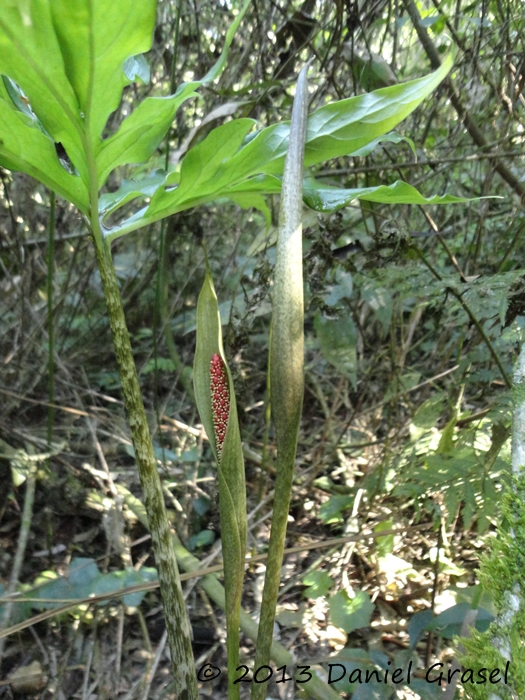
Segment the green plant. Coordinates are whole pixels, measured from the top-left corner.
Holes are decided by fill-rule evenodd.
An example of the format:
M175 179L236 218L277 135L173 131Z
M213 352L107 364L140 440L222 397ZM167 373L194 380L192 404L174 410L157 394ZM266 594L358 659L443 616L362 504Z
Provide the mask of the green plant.
M290 131L290 145L285 162L279 219L272 312L269 377L271 410L276 429L277 454L275 496L267 565L261 610L261 617L255 661L255 669L269 663L270 653L291 494L304 391L304 303L302 245L302 186L308 103L307 70L306 65L299 75ZM265 683L254 686L252 694L254 700L263 698L266 694Z
M243 456L232 377L225 358L222 342L221 325L217 299L208 267L197 307L197 338L194 373L195 397L202 421L210 440L211 447L217 462L222 542L224 561L226 601L228 666L228 679L230 698L239 697L239 686L234 683L236 670L239 664L239 635L240 613L243 584L247 529L246 514L246 493Z
M182 84L172 95L148 97L107 137L105 131L109 115L119 107L123 88L135 80L148 80L147 64L141 54L149 49L155 21L156 0L112 2L108 0L86 0L72 3L67 0L5 0L0 11L0 165L29 174L77 207L85 220L95 250L107 306L122 387L155 552L178 693L181 698L197 698L188 625L170 529L111 254L112 240L180 211L224 197L244 207L256 207L269 216L263 195L278 193L290 136L289 123L275 124L250 135L256 123L250 119L236 119L219 126L187 154L176 171L155 171L141 179L124 179L116 193L102 192L110 174L117 168L147 161L165 136L181 103L194 96L199 86L216 78L224 65L233 34L249 4L248 0L227 34L225 48L215 67L200 81ZM230 668L235 664L244 551L244 492L233 388L221 347L220 329L211 279L207 274L200 324L206 335L205 370L201 369L201 345L197 350L196 397L219 464L222 518L232 526L224 528L225 557L232 557L226 576ZM324 106L310 116L305 136L304 167L374 147L383 137L394 141L400 137L384 135L415 109L445 77L453 62L449 57L437 71L423 78ZM300 410L302 364L300 342L285 360L272 350L272 405L277 417L292 408L289 439L278 438L283 456L281 474L288 487L292 471ZM309 179L304 192L305 202L319 210L336 209L355 199L404 203L450 203L464 200L448 195L426 199L404 183L347 191L332 190ZM218 437L211 409L209 363L217 356L223 364L218 369L226 372L230 400L224 444ZM150 201L129 218L117 219L124 204L147 197ZM277 292L275 321L276 343L289 342L285 335L279 340L279 302L288 315L285 291ZM294 399L283 393L294 351ZM301 181L297 175L295 202L296 216L300 217ZM300 266L300 235L294 239L296 272ZM283 488L283 502L275 511L282 522L288 496ZM302 334L300 314L293 311L295 334ZM301 296L302 282L298 281L293 293L296 300ZM275 544L282 557L282 527ZM273 603L266 602L265 615L271 620ZM262 641L261 658L269 653L269 643Z

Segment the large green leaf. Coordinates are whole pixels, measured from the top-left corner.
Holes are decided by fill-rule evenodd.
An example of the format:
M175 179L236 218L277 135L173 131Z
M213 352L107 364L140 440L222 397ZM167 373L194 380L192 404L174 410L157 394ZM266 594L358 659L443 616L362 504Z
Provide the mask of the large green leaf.
M305 166L310 166L332 158L352 154L391 130L412 112L443 80L452 67L452 58L448 57L437 71L419 79L329 104L314 112L308 119L305 153ZM230 184L261 172L275 174L282 173L287 150L290 128L288 121L265 128L253 136L224 169L224 175L229 174Z
M221 197L236 194L238 199L249 192L262 194L278 191L280 180L273 176L281 174L288 145L290 122L279 123L248 136L252 123L250 119L240 119L218 126L197 146L188 153L182 164L179 187L169 187L170 179L155 194L148 207L108 233L111 239L176 212ZM419 105L445 77L453 64L450 56L436 72L422 78L330 104L319 109L309 117L305 155L305 165L313 165L328 159L351 154L374 142L393 128Z
M189 151L182 163L179 186L170 192L160 188L152 199L147 212L154 215L164 210L169 202L169 206L178 209L177 205L205 199L215 196L224 189L226 177L222 176L222 171L233 158L241 146L247 134L256 122L250 119L238 119L224 124L211 131L205 140ZM170 177L166 182L170 185Z
M448 204L466 202L468 199L450 195L434 195L427 198L422 195L412 186L399 180L390 185L350 189L342 189L321 184L311 179L305 184L304 193L304 201L312 209L324 212L332 211L348 205L352 200L359 199L380 203L425 205L434 204Z
M368 593L364 591L357 591L354 598L349 597L346 591L340 591L329 599L330 620L335 626L344 630L345 632L350 633L357 629L368 626L375 606L371 601Z
M82 123L78 99L66 73L62 51L54 29L51 3L47 0L3 0L0 4L0 73L14 80L22 89L29 100L33 110L55 141L63 144L82 176L87 177L81 137Z
M150 49L155 21L156 0L118 0L29 0L25 2L6 0L0 4L0 74L5 75L0 96L7 99L1 106L0 162L10 169L21 170L33 176L86 212L89 181L96 174L98 187L102 187L112 169L122 164L143 162L149 159L167 132L181 103L193 95L200 82L182 84L173 96L148 98L125 119L116 133L105 140L102 136L108 117L120 104L123 87L135 79L148 80L148 67L140 52ZM63 145L81 180L76 183L59 161L52 141ZM37 136L31 126L37 126L49 142Z
M212 81L222 72L234 34L250 3L246 0L228 31L221 56L202 81L181 85L174 96L147 98L124 120L116 133L107 138L102 137L109 115L119 108L123 88L134 80L149 80L149 68L141 53L150 49L155 22L156 0L26 0L3 0L0 4L0 75L4 76L11 100L2 105L2 124L11 136L11 144L0 143L0 163L11 169L21 170L37 178L86 212L87 193L96 178L98 189L104 184L110 172L119 165L147 161L166 134L181 103L195 94L194 89L203 83ZM53 146L53 140L64 148L85 187L55 174L60 163ZM44 135L49 137L50 145L28 130L27 126L38 126ZM23 113L27 119L6 113L7 108Z
M0 164L11 170L21 170L34 177L51 189L75 204L85 214L88 208L88 191L82 180L72 175L61 165L57 156L53 140L44 134L38 120L29 113L18 110L7 92L4 84L0 82Z
M0 6L0 72L21 88L33 112L54 141L63 146L87 187L89 182L88 163L91 152L95 157L99 151L108 151L115 162L125 162L124 153L129 147L126 137L106 143L100 138L109 114L119 107L123 87L131 81L124 71L124 64L127 59L150 48L155 19L156 0L144 0L138 3L133 0L77 0L73 3L69 0L3 0ZM7 153L2 153L6 167L23 171L37 178L85 211L86 206L78 192L81 188L70 183L70 189L45 174L60 164L52 143L50 148L40 139L39 159L40 171L36 171L31 161L29 140L35 141L34 135L18 124L11 137L19 141L17 157L13 158ZM138 150L151 154L151 147L144 148L144 138L132 154L134 161ZM131 129L123 127L125 137ZM120 152L114 146L117 140L120 147ZM107 156L103 165L108 166Z
M100 137L110 114L119 107L123 87L131 82L123 69L126 59L150 49L155 25L156 0L117 0L47 0L51 8L54 28L63 58L66 74L77 99L78 106L83 116L84 127L92 144L102 147Z
M199 86L199 82L183 83L174 95L166 97L153 97L145 99L123 122L118 132L103 142L97 157L98 183L99 188L104 184L110 172L119 165L131 163L141 163L147 161L154 152L166 134L180 105L186 100L196 95L195 88Z

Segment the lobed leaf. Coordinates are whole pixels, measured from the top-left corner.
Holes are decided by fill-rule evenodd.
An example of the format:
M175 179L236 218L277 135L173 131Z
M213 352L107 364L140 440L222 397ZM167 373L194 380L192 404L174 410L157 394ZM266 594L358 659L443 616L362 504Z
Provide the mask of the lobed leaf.
M117 132L103 142L97 156L98 184L99 189L105 183L110 172L118 166L124 164L145 162L151 157L165 136L173 121L176 113L181 104L186 100L197 95L195 88L199 86L199 82L181 84L174 95L166 97L148 97L125 119Z
M53 140L47 137L40 128L36 120L29 115L15 108L3 84L0 84L0 165L8 169L22 171L32 176L57 193L72 202L81 212L88 213L88 191L83 181L67 172L58 159Z
M247 134L255 124L254 120L245 118L228 122L212 130L208 136L199 144L188 152L182 163L179 186L174 190L159 189L153 198L147 210L148 215L153 216L160 213L164 216L169 215L165 212L167 207L179 210L180 206L193 206L192 201L215 197L225 188L228 178L222 175L222 171L235 155L241 146Z
M86 182L87 176L81 136L81 119L78 99L66 73L64 58L54 25L52 3L46 0L32 0L23 3L18 0L3 0L0 4L0 73L15 81L21 88L28 99L34 112L55 141L62 144ZM48 160L41 167L45 167L52 161Z
M326 185L322 185L314 180L309 180L304 186L304 201L311 208L317 211L328 212L336 210L348 205L352 201L358 199L380 203L424 205L435 204L448 204L465 202L469 199L446 194L441 196L435 195L427 198L420 194L416 188L402 181L397 181L393 184L351 189L343 189Z
M289 121L276 124L248 136L253 121L240 118L217 127L197 146L188 153L182 162L179 187L161 186L146 209L106 234L113 238L187 208L225 196L255 192L266 194L278 191L285 158L287 152L290 129ZM453 63L449 56L438 70L422 78L337 102L324 106L311 115L308 121L305 152L305 166L313 165L332 158L353 154L370 145L375 147L382 137L413 111L446 76ZM409 190L401 192L395 191L387 201L394 201L402 195L409 199ZM329 198L329 188L325 187L319 195L321 206L323 197ZM386 138L395 142L401 137L394 135ZM388 192L377 192L375 197L387 196ZM417 190L410 192L415 203ZM362 192L372 197L374 192Z
M143 162L149 159L169 129L176 111L183 101L195 95L194 89L203 81L181 85L174 96L147 98L124 120L116 133L106 140L102 137L109 115L119 107L123 88L133 80L149 81L149 68L141 53L150 49L155 22L156 0L118 0L29 0L23 3L18 0L3 0L0 6L0 74L3 78L2 98L6 90L14 109L24 114L28 119L12 119L9 113L3 119L5 130L9 130L13 144L0 150L1 163L9 168L23 171L38 179L85 212L90 179L100 188L113 168L123 164ZM52 142L64 148L84 186L54 176L60 163ZM51 147L28 131L26 126L37 126L51 143ZM41 165L35 169L35 161Z
M112 193L106 193L99 198L99 213L102 219L109 216L126 203L138 197L152 197L159 187L165 183L168 174L163 169L157 169L148 174L147 176L139 180L127 179L123 180L118 190Z
M53 0L47 3L51 8L54 32L59 44L68 81L75 94L88 137L98 151L102 147L101 135L110 114L118 108L124 86L132 82L123 70L126 59L150 50L156 17L156 0L117 0L74 0Z

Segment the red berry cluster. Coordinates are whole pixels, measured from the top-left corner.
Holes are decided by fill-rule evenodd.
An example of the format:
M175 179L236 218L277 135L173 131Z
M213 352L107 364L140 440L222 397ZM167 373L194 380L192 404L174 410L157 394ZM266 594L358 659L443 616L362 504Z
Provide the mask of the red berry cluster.
M226 433L230 408L230 401L228 384L228 380L224 364L220 356L216 353L211 357L210 368L210 381L213 419L217 449L220 455L223 445Z

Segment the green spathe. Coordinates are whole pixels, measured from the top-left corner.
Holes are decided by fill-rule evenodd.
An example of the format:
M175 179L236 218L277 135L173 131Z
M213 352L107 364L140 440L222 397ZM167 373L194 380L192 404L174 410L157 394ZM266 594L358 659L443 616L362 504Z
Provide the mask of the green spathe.
M196 403L213 452L217 462L222 545L223 551L226 601L229 696L231 700L239 697L239 684L235 685L236 670L239 665L239 641L240 609L244 576L244 563L246 552L247 522L245 472L233 382L224 354L218 302L210 271L208 266L197 306L197 330L194 369L194 383ZM220 450L216 436L212 405L213 401L210 372L212 363L219 358L227 377L229 396L229 412L224 440Z

